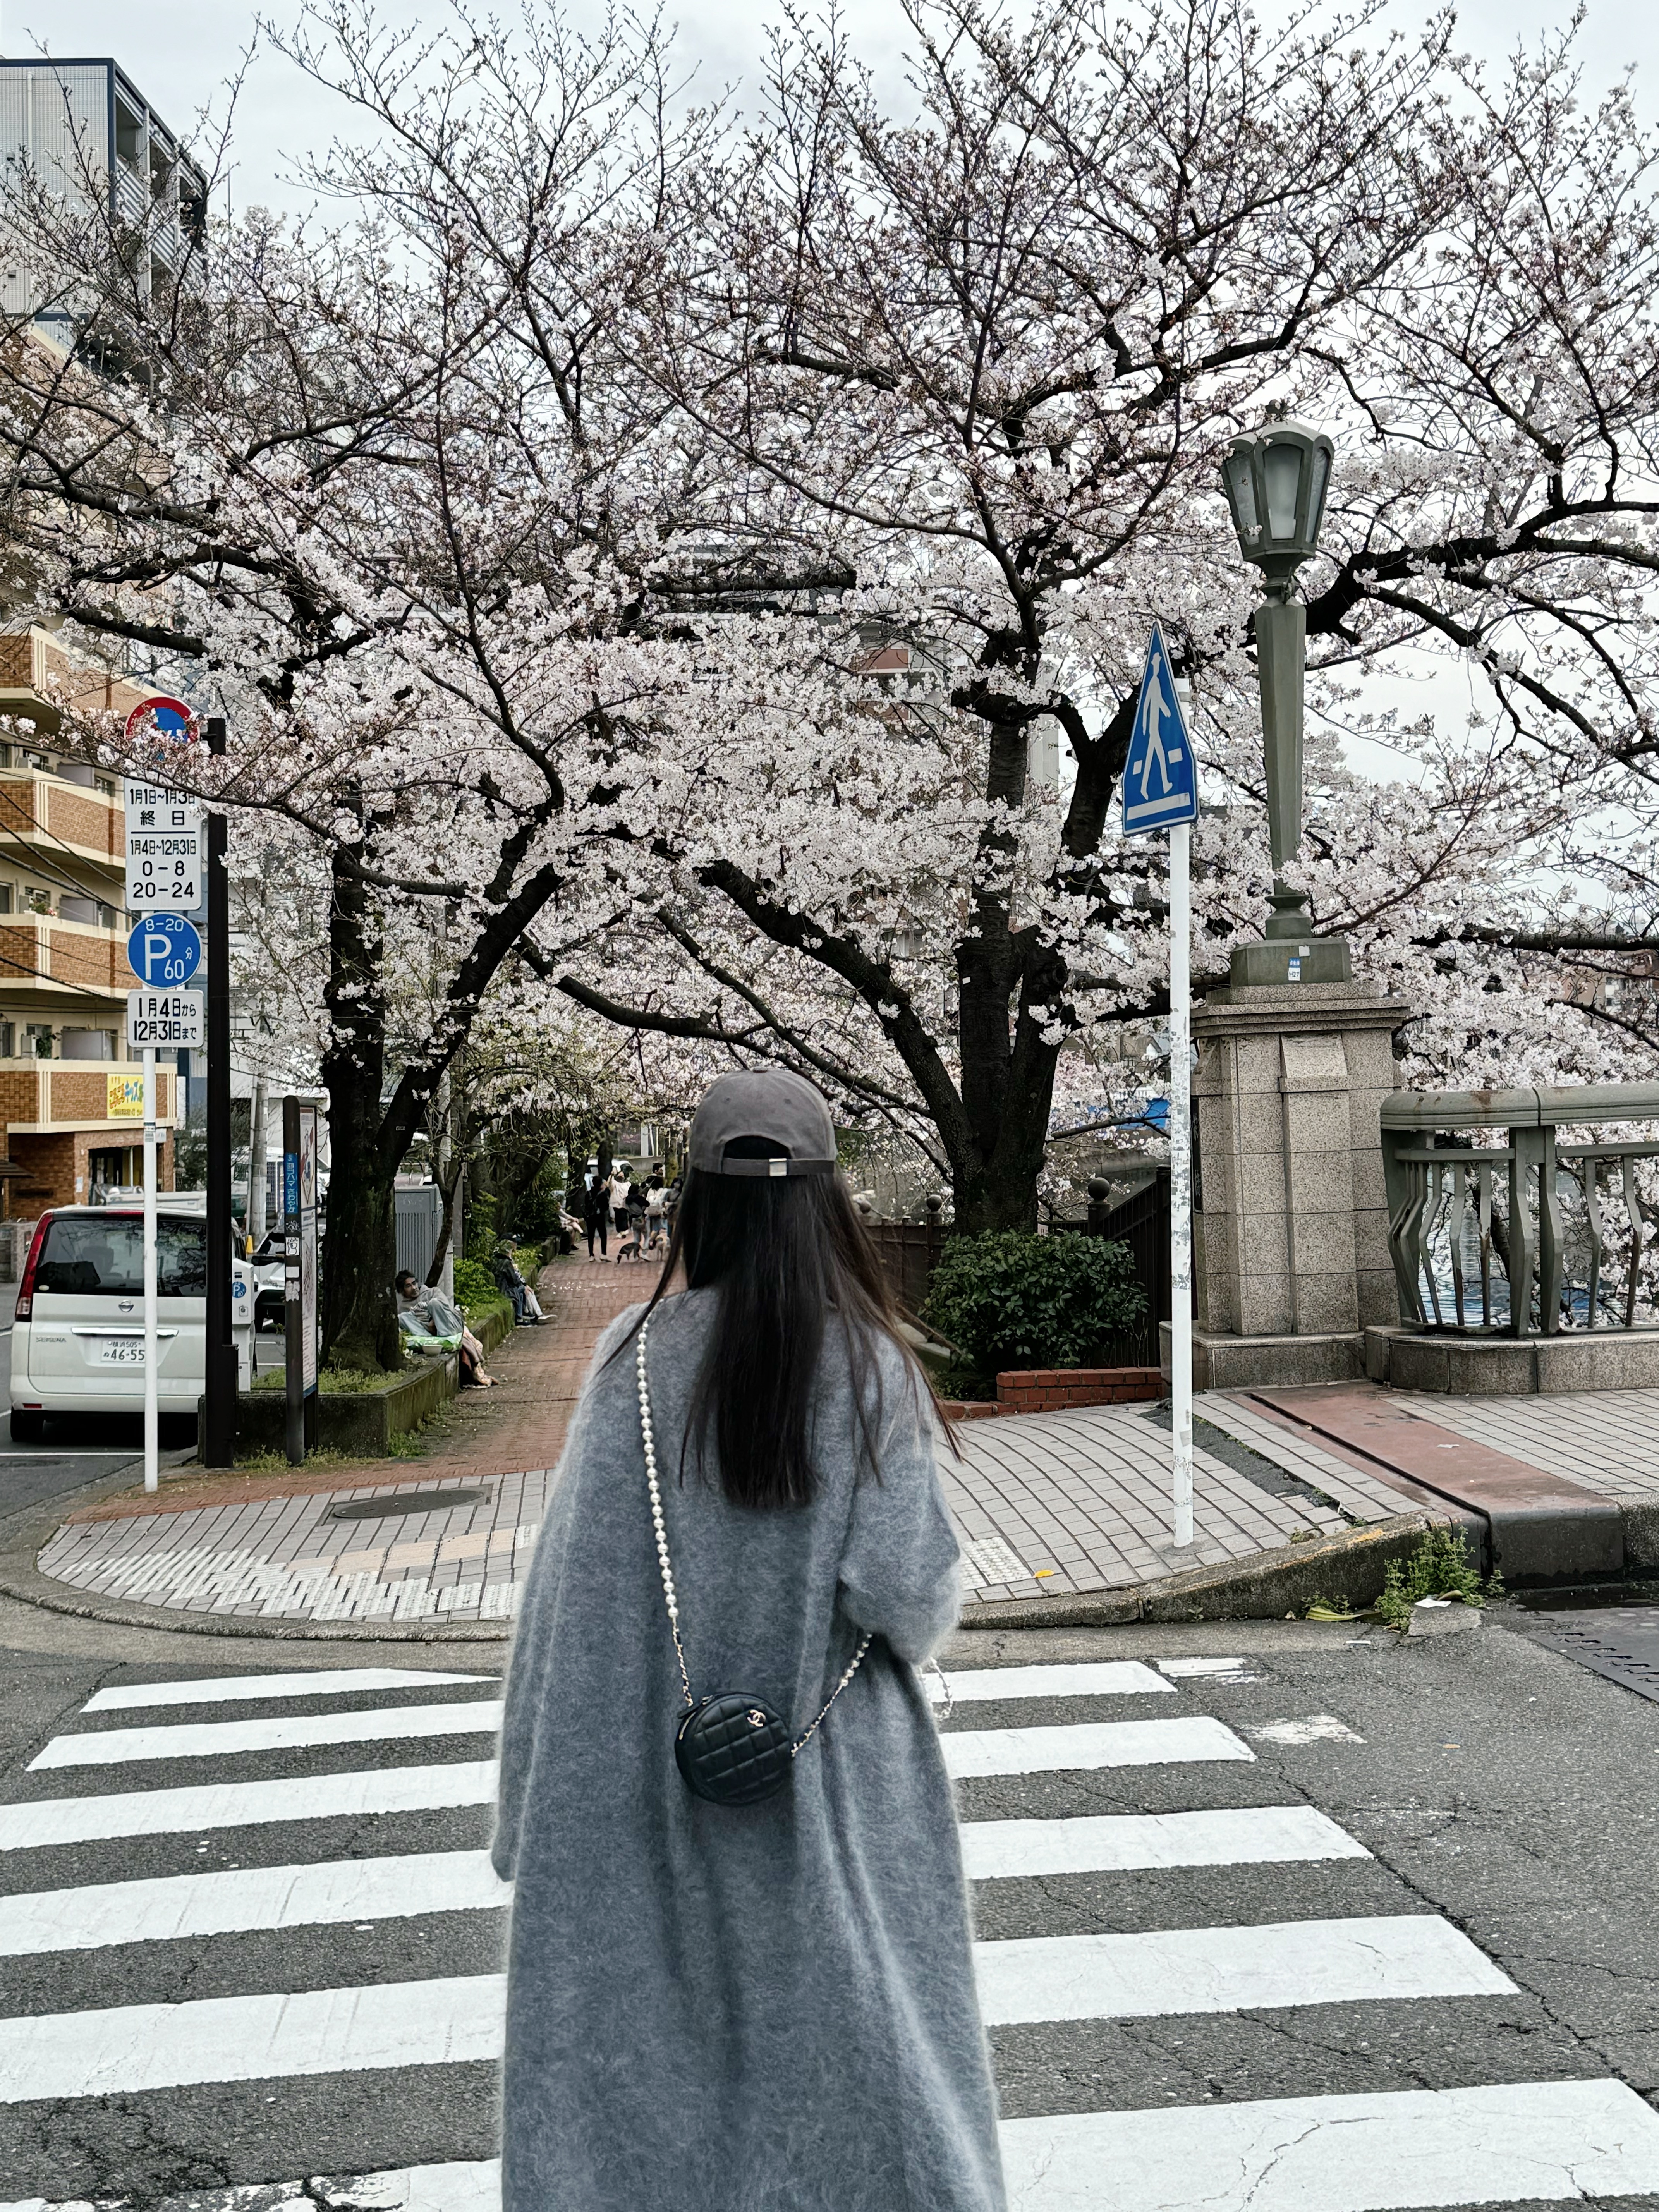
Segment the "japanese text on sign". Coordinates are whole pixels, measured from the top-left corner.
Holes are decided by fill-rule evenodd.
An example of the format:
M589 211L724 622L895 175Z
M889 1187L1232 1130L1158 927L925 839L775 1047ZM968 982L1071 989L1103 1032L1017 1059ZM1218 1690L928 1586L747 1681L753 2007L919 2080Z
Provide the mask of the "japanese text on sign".
M128 908L138 912L160 909L180 912L191 911L202 903L202 808L194 793L127 778L124 783Z
M137 989L127 994L127 1039L130 1046L200 1048L204 1042L203 1002L200 992Z

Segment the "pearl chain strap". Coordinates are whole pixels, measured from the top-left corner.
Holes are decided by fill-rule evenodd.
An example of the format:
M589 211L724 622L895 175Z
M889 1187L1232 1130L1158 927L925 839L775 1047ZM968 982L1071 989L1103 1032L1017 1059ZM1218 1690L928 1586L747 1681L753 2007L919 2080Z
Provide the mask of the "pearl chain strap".
M640 1326L636 1343L636 1370L641 1435L653 1530L667 1613L687 1708L695 1709L696 1703L691 1686L678 1626L678 1605L670 1557L660 1489L647 1364L647 1317ZM791 1757L797 1755L820 1726L836 1698L852 1680L873 1638L866 1634L817 1717L791 1746Z

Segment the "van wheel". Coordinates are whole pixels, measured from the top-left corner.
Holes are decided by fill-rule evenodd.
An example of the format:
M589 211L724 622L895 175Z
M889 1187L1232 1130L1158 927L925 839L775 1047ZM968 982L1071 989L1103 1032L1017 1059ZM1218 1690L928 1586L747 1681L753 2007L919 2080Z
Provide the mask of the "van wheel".
M10 1414L10 1434L13 1443L38 1443L43 1439L44 1419L42 1413L21 1411L14 1408Z

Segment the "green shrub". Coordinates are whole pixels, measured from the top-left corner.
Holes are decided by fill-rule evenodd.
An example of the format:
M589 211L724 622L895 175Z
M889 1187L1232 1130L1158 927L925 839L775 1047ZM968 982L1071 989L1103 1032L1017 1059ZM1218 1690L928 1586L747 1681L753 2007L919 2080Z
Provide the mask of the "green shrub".
M1146 1296L1133 1275L1130 1252L1121 1243L1073 1233L1041 1237L1009 1231L952 1237L947 1243L931 1283L922 1316L988 1376L1004 1370L1081 1366L1097 1358L1107 1339L1142 1322Z
M493 1271L479 1261L463 1257L454 1261L453 1276L455 1302L464 1309L497 1295Z
M1413 1603L1426 1596L1455 1597L1470 1605L1480 1606L1502 1595L1502 1580L1496 1573L1484 1583L1468 1553L1463 1535L1442 1528L1428 1531L1405 1565L1391 1561L1386 1568L1384 1591L1376 1605L1376 1614L1387 1626L1402 1630L1408 1626Z

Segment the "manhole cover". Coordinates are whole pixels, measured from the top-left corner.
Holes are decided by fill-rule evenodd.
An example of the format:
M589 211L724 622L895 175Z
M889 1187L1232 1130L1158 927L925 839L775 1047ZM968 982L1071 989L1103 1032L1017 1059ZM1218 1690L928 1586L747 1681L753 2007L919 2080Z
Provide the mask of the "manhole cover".
M331 1507L325 1517L338 1521L353 1521L384 1517L397 1517L455 1509L489 1502L489 1492L479 1490L457 1489L417 1492L338 1503Z
M1659 1608L1599 1606L1592 1611L1552 1613L1535 1610L1525 1628L1534 1638L1590 1670L1659 1703Z

